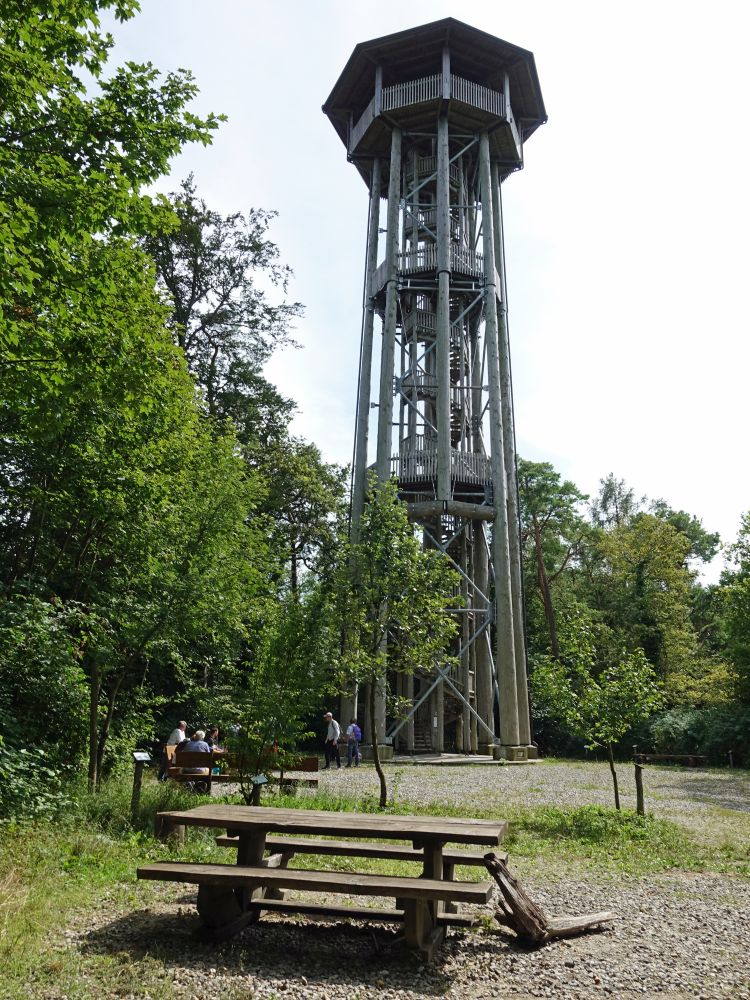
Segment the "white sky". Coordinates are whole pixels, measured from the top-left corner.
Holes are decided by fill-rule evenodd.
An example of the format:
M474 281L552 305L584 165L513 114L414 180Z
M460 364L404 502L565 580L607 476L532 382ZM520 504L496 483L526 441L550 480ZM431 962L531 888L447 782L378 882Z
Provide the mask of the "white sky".
M143 11L132 21L116 28L115 60L151 61L160 69L191 68L202 91L194 110L224 112L229 118L210 148L191 148L175 161L170 190L191 170L208 205L225 213L259 206L280 212L270 234L296 273L291 295L307 307L296 333L303 349L286 351L269 365L268 374L300 407L292 431L318 443L328 461L351 461L367 207L367 191L321 108L356 43L450 15L534 52L549 119L527 142L525 169L504 184L510 325L518 450L527 459L548 461L590 495L610 470L641 493L694 513L729 542L750 504L750 464L746 450L748 366L747 274L750 207L747 176L748 19L739 0L632 0L626 5L590 0L519 0L515 3L380 0L378 4L322 0L141 0Z

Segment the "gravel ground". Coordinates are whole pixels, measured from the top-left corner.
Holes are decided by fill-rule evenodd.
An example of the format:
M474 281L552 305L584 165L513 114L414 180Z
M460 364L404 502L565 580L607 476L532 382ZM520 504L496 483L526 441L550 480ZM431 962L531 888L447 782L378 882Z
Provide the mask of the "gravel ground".
M169 996L189 1000L281 1000L412 1000L543 997L585 1000L602 996L750 1000L750 879L730 875L675 873L639 878L567 870L567 874L537 871L524 875L524 885L553 917L610 909L617 918L602 931L530 951L520 948L513 934L493 923L493 904L474 912L487 915L486 927L472 932L452 930L436 962L427 968L405 951L393 928L349 922L315 923L306 918L269 918L249 928L233 941L214 947L196 943L195 894L177 885L149 884L112 892L93 913L69 914L53 949L76 949L83 955L102 955L114 963L143 962ZM391 767L399 801L432 801L483 805L610 802L607 766L545 763L529 767ZM750 828L747 772L647 770L648 805L655 813L692 824L696 817L706 838L716 822L733 821L737 830ZM322 774L324 786L344 785L353 795L376 790L376 778L371 768ZM123 993L119 989L101 996L148 997L149 992ZM623 768L625 805L630 805L633 792ZM353 905L387 905L388 900L354 899ZM49 992L44 1000L62 1000L63 993Z
M386 767L390 793L394 791L396 800L422 804L463 802L468 808L501 809L511 806L563 805L573 807L591 804L613 805L613 790L608 763L541 761L530 765L497 766L392 764ZM644 770L644 786L647 812L684 825L701 841L712 844L727 840L746 844L750 826L750 772L746 770L704 769L647 766ZM321 788L335 790L357 797L378 794L379 786L377 776L372 766L321 772ZM634 767L628 763L617 766L622 807L635 809Z

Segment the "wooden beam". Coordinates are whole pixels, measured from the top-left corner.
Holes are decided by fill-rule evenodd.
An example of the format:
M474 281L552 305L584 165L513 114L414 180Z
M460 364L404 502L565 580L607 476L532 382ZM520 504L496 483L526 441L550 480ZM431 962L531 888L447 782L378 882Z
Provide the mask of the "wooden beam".
M445 505L440 501L428 501L411 503L407 503L407 511L410 520L417 521L434 517L438 517L445 513L470 520L480 520L493 521L495 517L495 508L490 506L450 500Z

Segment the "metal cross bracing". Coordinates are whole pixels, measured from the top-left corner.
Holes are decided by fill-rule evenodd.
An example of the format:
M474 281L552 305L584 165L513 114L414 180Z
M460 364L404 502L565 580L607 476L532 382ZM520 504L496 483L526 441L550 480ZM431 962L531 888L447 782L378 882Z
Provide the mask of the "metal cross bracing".
M395 693L412 704L404 719L387 720L385 691L377 691L375 719L365 719L365 735L390 736L400 749L480 751L499 744L504 754L518 758L532 752L526 683L513 414L507 322L500 183L523 163L523 141L546 119L531 54L450 18L358 46L324 107L370 192L352 496L352 533L356 538L370 462L370 413L376 413L374 469L379 483L393 476L424 545L442 550L458 572L462 601L451 668L429 663L414 677L393 677ZM373 386L376 316L380 319L379 388ZM348 714L356 703L350 700L341 710Z

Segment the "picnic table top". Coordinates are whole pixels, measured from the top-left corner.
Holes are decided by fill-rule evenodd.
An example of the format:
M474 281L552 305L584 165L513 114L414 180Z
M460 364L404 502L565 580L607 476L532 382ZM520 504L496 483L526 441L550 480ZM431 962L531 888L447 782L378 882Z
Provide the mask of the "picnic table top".
M184 825L227 828L241 832L260 831L286 833L306 833L320 835L366 837L387 839L427 841L437 844L456 843L496 846L501 843L507 829L507 822L503 820L460 819L447 817L370 814L254 806L204 804L189 810L163 812L159 815L177 824Z

